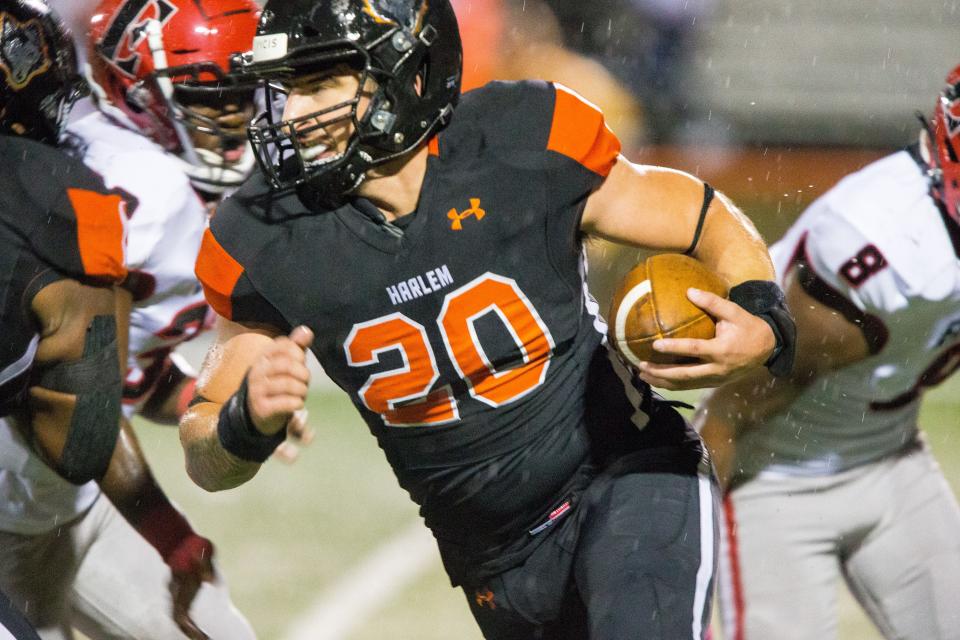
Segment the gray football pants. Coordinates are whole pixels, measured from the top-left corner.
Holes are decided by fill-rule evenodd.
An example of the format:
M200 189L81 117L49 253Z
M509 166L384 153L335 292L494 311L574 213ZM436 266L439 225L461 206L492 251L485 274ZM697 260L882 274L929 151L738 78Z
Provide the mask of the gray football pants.
M829 640L837 638L837 586L841 578L886 638L902 640L960 640L960 508L929 449L919 445L897 456L834 475L819 477L760 476L735 489L724 501L719 586L725 640Z
M172 620L172 603L168 588L170 572L157 553L123 518L106 497L101 495L87 513L69 524L38 536L0 532L0 587L36 628L43 640L73 640L75 628L93 640L185 640L184 636ZM203 585L191 608L192 619L214 640L248 640L256 637L247 621L232 605L226 585L218 575L216 583Z

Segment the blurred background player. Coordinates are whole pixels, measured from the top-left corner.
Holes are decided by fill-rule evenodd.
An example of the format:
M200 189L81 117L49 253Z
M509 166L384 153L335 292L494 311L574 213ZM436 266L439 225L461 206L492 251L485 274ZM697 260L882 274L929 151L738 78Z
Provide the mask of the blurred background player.
M99 111L72 124L67 130L79 140L86 164L103 176L106 183L131 193L140 204L129 224L127 264L132 273L127 283L133 294L130 334L130 356L124 392L124 414L129 419L135 411L154 422L175 425L193 394L194 373L187 363L172 352L177 345L194 337L207 326L208 309L192 269L207 220L207 213L228 189L236 188L249 175L255 161L246 137L246 124L254 117L253 85L242 86L228 79L229 57L250 48L260 10L252 0L168 0L160 5L126 0L106 0L97 6L90 20L89 78Z
M565 87L541 81L490 84L460 97L461 50L457 21L448 2L415 0L269 1L245 69L266 82L270 110L250 128L262 169L221 206L202 245L196 269L219 316L218 342L207 359L196 402L180 424L190 477L207 490L230 488L251 479L289 428L308 391L304 352L310 344L326 371L351 398L436 537L451 583L462 586L478 624L487 638L701 638L709 617L714 555L714 489L702 445L677 412L623 367L604 346L604 325L585 287L582 239L588 233L662 250L689 250L735 285L730 299L691 294L723 319L717 339L698 342L705 362L689 367L650 367L642 375L677 386L712 384L763 363L786 361L793 342L763 317L780 304L766 247L745 218L707 185L685 173L630 164L599 110Z
M196 4L105 2L92 21L98 47L91 58L98 72L100 103L118 119L126 111L144 119L143 128L172 146L180 138L189 144L191 135L211 149L173 156L142 136L96 113L76 124L68 139L72 148L129 202L126 263L132 268L116 306L124 339L128 321L132 362L124 395L129 398L128 417L140 400L151 418L175 423L178 393L192 380L167 358L173 344L196 334L203 325L207 310L191 270L206 218L205 204L190 187L185 171L213 192L238 184L252 160L243 138L244 108L252 111L250 90L244 100L218 82L229 54L247 47L256 25L256 6L242 2L210 3L211 18ZM252 638L252 631L230 602L225 586L213 573L210 542L196 535L154 482L128 424L124 423L122 445L107 494L136 529L131 529L93 483L76 486L44 471L39 460L5 468L0 483L5 493L19 496L18 504L7 507L2 527L6 553L17 558L1 565L0 574L16 599L31 603L28 612L46 638L70 637L72 625L92 638L183 638L178 625L192 637L202 637L187 612L199 588L192 612L202 630L214 638ZM169 92L170 77L159 78L166 68L162 37L147 27L173 15L179 16L167 46L180 51L189 48L183 37L193 38L192 62L187 99L199 93L213 108L198 104L189 135L158 115L185 111ZM228 53L216 48L218 28L241 43ZM112 65L123 59L143 76L126 79ZM104 86L112 90L123 109L106 102ZM135 84L140 92L137 105L124 92ZM106 59L103 41L114 42ZM196 51L210 47L209 59ZM63 523L69 523L70 535L64 535ZM10 450L25 455L14 443Z
M69 109L86 90L76 68L72 42L67 32L44 4L29 0L0 0L0 159L4 168L0 177L0 319L4 338L0 351L0 527L6 531L19 517L43 519L46 513L29 508L30 492L16 481L18 473L44 484L63 481L58 474L79 483L105 477L116 444L121 386L113 285L125 277L123 236L127 203L123 197L106 189L98 177L76 160L56 149ZM8 633L20 638L32 637L5 597L0 595L0 620ZM38 601L5 578L0 587L9 592L14 607L34 610ZM2 535L0 560L6 574L19 560L6 545L14 536ZM53 577L53 571L41 570L22 579L39 583Z
M479 87L493 80L522 80L530 78L545 78L568 86L600 108L611 128L617 131L627 157L643 143L645 137L643 108L627 87L619 82L599 61L583 55L565 46L558 18L543 0L527 0L521 3L510 0L454 0L452 4L457 14L463 40L464 68L462 90L466 92Z
M726 533L722 558L726 578L721 579L726 637L736 639L834 638L837 634L836 584L842 578L885 637L918 640L957 638L960 620L956 599L960 586L960 509L916 425L923 391L944 381L960 363L960 69L951 71L935 108L932 124L921 130L920 142L848 176L810 207L771 251L798 324L798 360L791 378L773 379L760 372L714 392L699 410L698 421L729 491L725 501Z

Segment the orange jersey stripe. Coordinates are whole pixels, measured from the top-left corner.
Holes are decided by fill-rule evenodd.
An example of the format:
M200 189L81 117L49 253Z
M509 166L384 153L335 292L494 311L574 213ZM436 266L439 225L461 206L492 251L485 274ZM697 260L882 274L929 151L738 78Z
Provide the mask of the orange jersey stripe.
M109 279L119 283L127 276L124 253L125 243L124 223L126 215L126 202L120 195L99 193L82 189L68 188L67 193L76 217L78 244L84 272L91 277Z
M195 274L203 286L206 299L213 309L220 315L228 319L232 319L232 306L231 297L234 287L245 269L221 246L208 228L204 233L200 249L195 266Z
M553 117L547 149L569 157L596 174L606 177L612 168L621 149L620 141L606 125L601 111L574 92L554 82L556 98Z
M429 155L434 156L439 156L439 142L438 135L434 134L428 141L428 147Z

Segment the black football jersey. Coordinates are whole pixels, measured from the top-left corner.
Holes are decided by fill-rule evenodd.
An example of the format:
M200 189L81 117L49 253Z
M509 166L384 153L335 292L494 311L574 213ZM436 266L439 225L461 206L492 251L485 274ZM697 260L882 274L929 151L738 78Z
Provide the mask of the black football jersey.
M612 168L621 147L597 109L566 88L544 82L494 83L464 95L448 127L430 142L430 156L416 211L390 224L371 203L360 198L331 212L307 212L294 194L273 194L258 175L220 207L203 242L196 269L210 303L223 316L238 322L268 323L283 331L305 323L316 335L312 349L329 376L348 393L441 545L459 545L478 551L534 528L565 495L578 471L596 456L586 422L608 422L609 433L646 425L650 390L613 363L603 343L605 328L587 291L579 225L586 199ZM595 405L588 409L588 390L593 387Z
M33 298L46 284L64 278L104 282L121 282L126 275L124 263L124 225L128 203L122 195L107 190L98 176L77 160L52 147L20 137L0 135L0 247L0 321L4 337L0 344L0 415L7 415L14 409L26 387L28 375L39 340L38 327L29 309Z

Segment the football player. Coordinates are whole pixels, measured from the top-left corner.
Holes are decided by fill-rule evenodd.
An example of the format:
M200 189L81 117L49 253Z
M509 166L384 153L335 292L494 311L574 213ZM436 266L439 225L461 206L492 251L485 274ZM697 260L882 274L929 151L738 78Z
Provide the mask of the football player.
M0 431L0 491L7 499L0 506L0 582L48 638L72 637L71 626L93 638L180 638L184 637L251 638L249 626L231 604L225 586L215 577L210 542L194 533L185 518L171 505L153 479L129 427L125 422L114 462L100 484L61 480L28 450L26 443L13 428ZM204 204L189 188L184 165L142 137L94 115L76 126L67 141L117 194L122 194L129 245L122 259L134 270L126 276L117 306L125 357L128 321L131 353L154 355L161 366L172 344L197 332L207 312L191 269L206 217ZM237 29L240 40L250 41L256 22L256 5L235 3L225 8L236 13L211 27ZM215 189L240 181L232 160L196 166L198 177ZM175 421L175 401L157 393L147 394L152 417ZM188 382L171 367L139 386L152 391L162 379L169 389ZM143 27L160 14L150 14L151 3L142 3L142 13L124 13ZM72 45L43 41L51 57L72 55ZM111 12L131 3L113 3L103 9L104 29L118 28ZM176 11L192 20L191 31L199 24L195 4L186 3ZM88 199L80 202L88 213L102 216L103 202ZM136 44L126 32L117 35L118 50ZM220 96L221 92L201 81L196 89ZM163 181L166 192L144 190L156 181ZM140 83L143 92L155 91L157 81ZM232 120L239 120L237 108L224 108ZM99 374L95 362L87 365L88 374ZM5 25L4 38L10 37L12 23ZM212 124L203 136L219 132ZM55 143L57 136L51 134L45 140ZM146 52L159 56L156 46ZM110 500L100 498L101 487ZM157 257L164 250L170 259ZM231 151L245 146L233 143ZM222 119L212 119L222 128Z
M180 424L189 473L200 486L216 491L250 480L287 432L308 391L304 352L310 347L334 381L348 393L436 537L449 579L465 590L470 608L488 638L701 638L707 624L715 556L714 488L701 444L679 415L605 348L603 322L585 288L581 241L587 233L663 250L690 251L734 285L731 301L691 290L692 299L721 319L716 340L661 344L668 351L702 356L699 365L642 367L643 377L674 388L714 384L766 363L778 371L790 362L790 328L764 244L744 216L696 178L676 171L631 165L597 109L563 86L542 82L494 83L460 97L461 51L457 22L447 0L280 0L267 2L244 72L264 78L268 110L249 130L263 170L221 205L201 246L196 271L219 318L218 338L200 376L197 399Z
M15 470L46 479L59 474L77 483L105 477L117 439L120 386L114 287L127 273L123 263L126 202L79 162L55 148L71 106L85 91L77 72L72 41L56 17L42 3L25 0L0 0L0 159L4 168L0 175L0 323L4 336L0 354L0 432L6 436L0 451L0 478ZM0 595L0 636L34 638L6 596ZM0 502L0 526L10 524L10 513L25 513L23 494L15 484L6 484ZM17 609L25 609L37 604L11 589ZM48 577L42 574L31 577L36 582Z
M129 225L127 264L133 274L126 285L134 291L131 321L130 356L124 393L125 416L130 417L136 411L155 422L175 424L193 394L194 375L189 366L172 352L177 345L196 336L207 324L208 309L192 269L207 220L207 204L212 209L226 190L238 187L256 164L246 136L246 126L254 115L253 86L234 83L227 76L230 56L250 49L260 10L252 0L166 0L158 12L156 5L129 0L105 0L96 7L90 20L89 79L99 111L68 127L82 145L85 162L103 176L107 184L122 188L138 199L139 206Z
M960 617L955 598L960 586L960 509L916 424L923 391L945 380L960 364L960 94L960 67L952 70L936 103L932 125L922 129L919 143L878 161L844 179L809 207L772 251L791 309L795 310L798 333L797 363L792 376L776 379L759 372L714 392L701 408L697 419L729 491L724 501L726 532L721 563L727 567L721 590L728 639L837 638L836 587L842 579L886 638L934 640L959 637Z

